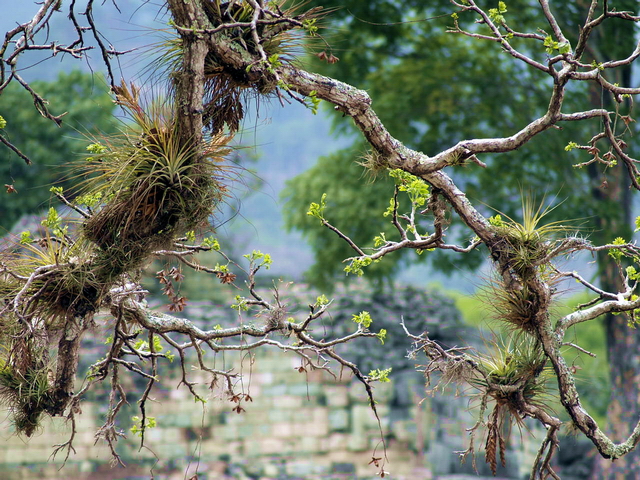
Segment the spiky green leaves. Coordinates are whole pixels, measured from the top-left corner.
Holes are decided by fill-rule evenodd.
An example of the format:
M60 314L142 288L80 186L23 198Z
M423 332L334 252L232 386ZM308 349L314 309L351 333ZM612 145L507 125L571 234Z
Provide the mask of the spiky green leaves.
M519 393L528 402L544 408L549 408L547 394L547 381L550 373L547 365L547 361L541 346L537 340L528 335L520 335L508 341L498 340L490 345L490 352L483 354L474 354L469 356L482 372L482 376L471 381L472 385L501 404L506 405L511 413L517 414L519 410Z
M556 240L571 229L575 228L561 221L552 221L544 224L544 218L558 206L544 206L544 199L536 207L534 197L526 195L522 197L522 220L519 222L503 213L490 217L489 222L503 240L503 252L508 261L509 268L513 268L521 278L529 277L540 265L553 246Z

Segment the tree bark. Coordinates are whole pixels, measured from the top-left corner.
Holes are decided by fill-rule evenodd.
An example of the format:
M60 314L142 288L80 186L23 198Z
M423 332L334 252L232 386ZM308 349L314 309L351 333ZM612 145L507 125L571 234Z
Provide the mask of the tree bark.
M611 396L607 412L607 432L614 441L621 441L627 438L633 425L637 423L640 413L640 333L628 326L628 317L624 315L609 315L605 319L607 350L610 372ZM630 182L622 168L609 170L606 176L595 168L588 171L593 183L592 192L596 200L615 207L609 215L596 218L599 240L608 243L618 236L629 240L632 234L630 227L632 223ZM633 25L627 22L606 22L601 28L593 33L599 37L597 44L601 46L600 51L594 52L598 61L605 61L614 57L621 58L628 54L622 41L628 35L633 36ZM613 461L597 456L592 478L613 480L636 479L640 470L640 450L636 448L623 457ZM600 252L598 259L600 286L608 291L623 291L619 275L606 252ZM614 109L613 101L609 95L602 95L601 89L591 88L591 102L594 107ZM632 71L630 65L616 70L617 77L609 80L625 86L632 86ZM636 1L627 1L615 7L620 10L637 10Z

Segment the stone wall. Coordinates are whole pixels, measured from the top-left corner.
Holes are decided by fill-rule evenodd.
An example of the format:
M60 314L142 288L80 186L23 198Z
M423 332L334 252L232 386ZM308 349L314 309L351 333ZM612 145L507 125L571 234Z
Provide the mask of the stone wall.
M146 431L146 448L140 449L139 438L129 432L130 424L119 425L129 438L118 441L118 451L127 467L108 467L109 455L106 445L93 439L107 409L106 391L85 404L78 420L74 442L76 453L72 453L63 469L64 451L51 458L54 445L64 443L72 430L60 419L49 420L41 432L29 440L13 435L8 421L4 421L3 440L0 444L0 479L64 478L68 480L84 478L150 478L151 467L156 478L187 478L197 471L200 479L224 478L301 479L375 478L376 469L369 463L373 455L383 457L380 428L368 404L362 385L345 374L338 379L322 371L298 372L300 358L283 352L262 350L253 357L240 360L227 355L224 363L241 367L245 375L237 390L250 395L252 401L241 401L244 412L239 414L231 410L235 405L217 388L211 391L204 388L211 380L194 371L190 378L199 382L207 403L195 402L184 387L179 388L179 369L175 366L165 374L147 406L148 415L156 418L158 426ZM467 410L467 400L450 396L425 397L418 374L408 372L394 377L391 383L377 384L375 389L384 437L387 444L388 470L394 479L418 479L443 478L448 474L473 474L470 464L461 466L456 452L467 447L467 429L475 422ZM510 450L508 467L500 472L500 478L521 478L520 465L525 471L532 459L532 448L519 446ZM132 404L125 413L127 419L140 414ZM482 458L477 458L481 473L488 474Z

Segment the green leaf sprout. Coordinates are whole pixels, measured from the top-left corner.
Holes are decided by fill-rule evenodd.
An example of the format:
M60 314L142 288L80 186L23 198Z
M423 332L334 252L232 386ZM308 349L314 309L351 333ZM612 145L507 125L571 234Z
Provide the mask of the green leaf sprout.
M369 328L372 322L372 319L369 312L367 311L363 311L358 314L353 314L352 319L352 320L359 325L361 325L365 328Z
M324 221L324 211L326 207L326 200L327 194L324 192L321 198L320 204L313 202L311 203L308 212L307 210L307 215L316 217L322 221Z
M378 369L371 370L368 375L369 380L375 381L379 381L385 383L392 381L388 377L392 370L392 368L382 370Z

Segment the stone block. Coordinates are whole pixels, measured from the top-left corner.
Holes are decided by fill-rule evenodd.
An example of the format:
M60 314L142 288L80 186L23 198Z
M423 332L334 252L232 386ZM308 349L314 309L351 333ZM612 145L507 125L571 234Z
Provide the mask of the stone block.
M290 423L275 423L271 425L273 434L275 437L282 438L288 438L298 436L301 430L294 424Z
M328 472L329 468L311 461L305 461L299 460L297 461L293 461L287 462L286 471L288 475L299 478L323 478Z
M367 395L366 391L363 385L358 381L353 381L348 385L349 398L350 402L355 403L364 403L369 404L369 399Z
M192 426L194 418L191 413L185 412L177 412L172 414L164 414L156 416L156 420L158 424L163 428L186 428Z
M329 410L328 416L329 430L333 432L336 431L348 431L349 427L349 413L346 409L340 408L333 408Z
M301 426L299 430L301 435L315 437L322 437L326 436L329 432L328 422L320 422L314 421Z
M349 403L349 393L347 387L340 385L334 386L324 386L324 391L326 395L327 403L328 407L346 407Z
M266 421L270 423L274 423L278 424L280 423L289 422L293 420L294 411L288 410L277 409L273 409L267 413L266 417Z
M367 439L365 435L360 434L360 435L353 434L348 437L347 450L354 452L366 451L369 447Z
M273 403L274 408L281 409L295 409L300 408L303 404L305 400L303 397L291 395L283 395L274 400L274 405Z
M291 421L297 424L306 424L309 420L314 418L313 415L313 408L303 406L303 407L296 409L290 413L290 417Z
M314 422L319 422L328 423L328 410L324 407L315 407L309 410L311 410L311 419L312 417Z
M332 451L343 451L347 449L350 436L344 433L331 433L328 437L328 444L325 450Z
M252 393L254 393L253 390L256 386L272 385L274 382L274 376L272 372L266 371L262 371L258 373L253 373L251 377Z
M284 396L287 392L287 386L283 384L273 384L275 385L263 386L263 396L278 397Z
M288 394L298 396L305 399L308 397L312 397L317 396L323 394L322 385L315 383L309 383L304 382L300 383L294 383L286 385L286 390Z
M317 453L321 450L321 446L320 438L316 437L303 436L298 443L299 451L311 453Z
M378 429L378 421L370 407L367 405L353 405L351 409L351 430L355 436L371 429ZM381 420L385 413L382 405L378 405L378 410Z
M415 423L409 420L405 420L401 421L396 421L392 423L391 430L396 440L400 442L408 443L415 438L416 431L416 427Z
M288 443L284 439L276 438L264 438L257 440L258 448L255 453L259 452L262 455L271 455L276 454L280 455L288 453L292 453ZM247 452L254 452L250 448L247 442Z
M181 458L186 456L190 454L185 444L177 443L179 444L170 444L156 445L152 448L153 452L148 452L151 454L152 458L156 458L156 455L161 458ZM149 450L143 449L139 452L135 452L143 455Z

